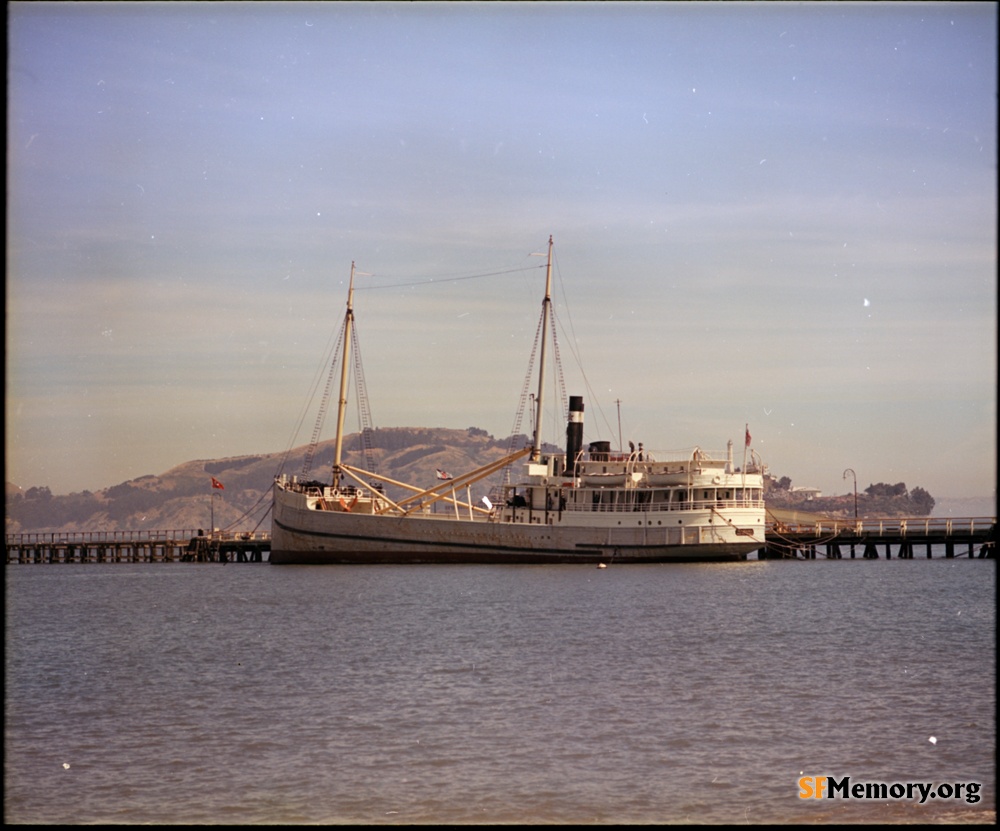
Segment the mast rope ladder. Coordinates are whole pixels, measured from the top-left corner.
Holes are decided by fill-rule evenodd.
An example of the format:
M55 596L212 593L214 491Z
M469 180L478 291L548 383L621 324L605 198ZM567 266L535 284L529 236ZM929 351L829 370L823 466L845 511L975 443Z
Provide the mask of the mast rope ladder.
M557 334L557 330L554 305L550 307L550 313L553 347L553 355L557 373L558 381L558 389L560 396L560 401L562 408L562 422L565 423L568 419L569 415L568 404L568 399L562 364L560 356Z
M516 452L514 446L520 433L528 397L528 391L532 380L537 352L539 348L545 310L544 309L538 323L525 377L507 449L508 457ZM551 323L553 348L553 357L557 372L558 387L563 413L563 423L568 417L568 398L556 331L557 331L554 308L550 305L548 311ZM499 483L491 488L491 497L499 498L499 492L501 487L510 483L511 463L502 468Z
M341 326L340 332L333 351L326 383L321 399L311 440L307 448L303 464L302 475L305 479L310 473L321 433L325 422L334 379L338 365L338 358L340 354L346 326L346 321Z
M366 468L373 473L377 473L374 456L373 435L374 430L361 357L360 346L356 321L352 331L352 338L355 359L354 364L358 417L361 432L360 436L361 450L364 455Z
M542 319L540 318L537 327L533 345L530 353L527 370L525 374L514 421L508 443L506 457L511 456L515 451L515 445L520 433L530 385L533 373L535 359L538 348L542 326ZM495 499L500 499L500 491L504 485L510 484L510 464L501 468L498 483L491 488L491 496Z

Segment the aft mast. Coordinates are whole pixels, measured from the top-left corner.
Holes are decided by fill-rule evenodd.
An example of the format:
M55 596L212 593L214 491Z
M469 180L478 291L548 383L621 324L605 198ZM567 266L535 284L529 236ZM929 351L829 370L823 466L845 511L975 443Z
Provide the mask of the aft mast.
M548 325L551 312L552 262L553 239L550 234L548 246L548 254L546 276L546 287L542 307L542 323L538 391L536 398L536 414L533 446L530 459L535 462L539 461L540 457L542 438L542 424L544 408L544 398Z
M343 431L346 411L349 358L350 354L351 332L353 320L353 284L355 273L355 264L352 260L344 330L340 388L338 403L335 450L333 466L333 485L338 487L340 480L342 457Z

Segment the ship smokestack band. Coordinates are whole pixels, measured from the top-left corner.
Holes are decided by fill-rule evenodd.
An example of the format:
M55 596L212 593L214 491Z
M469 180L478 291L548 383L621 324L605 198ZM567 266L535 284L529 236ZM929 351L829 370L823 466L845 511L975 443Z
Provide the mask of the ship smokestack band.
M583 441L583 435L584 405L582 396L571 396L569 402L569 410L567 426L566 457L566 475L570 476L574 475L576 459L582 447Z

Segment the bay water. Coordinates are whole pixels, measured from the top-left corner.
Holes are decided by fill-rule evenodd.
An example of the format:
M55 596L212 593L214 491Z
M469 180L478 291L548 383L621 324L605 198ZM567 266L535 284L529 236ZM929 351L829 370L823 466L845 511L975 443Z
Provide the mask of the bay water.
M4 818L7 823L251 824L972 823L995 822L995 561L932 559L591 566L274 566L266 564L12 564L6 568ZM935 798L834 798L811 798L809 784L829 776L852 783L934 784Z

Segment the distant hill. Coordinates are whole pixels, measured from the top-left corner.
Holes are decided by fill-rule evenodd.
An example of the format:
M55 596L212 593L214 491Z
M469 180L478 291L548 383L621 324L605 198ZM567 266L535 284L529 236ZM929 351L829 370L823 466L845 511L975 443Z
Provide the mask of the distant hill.
M214 512L215 527L238 531L270 531L270 492L272 481L279 472L301 476L309 448L305 445L288 452L186 462L158 475L147 475L98 491L54 496L46 486L26 488L6 483L6 533L86 531L181 530L208 529ZM497 439L477 427L464 430L437 428L396 428L372 430L368 435L375 471L396 480L429 488L437 482L436 469L459 475L499 459L510 450L527 446L527 436ZM890 486L881 483L858 495L859 516L927 516L935 507L935 499L918 487L910 491L902 483ZM853 516L853 496L810 498L790 489L790 480L768 478L765 496L769 509L845 518ZM995 516L995 501L985 500L944 501L936 515ZM332 439L316 446L307 478L329 482L334 452ZM368 469L360 433L345 437L344 462ZM392 499L404 493L389 486L388 494ZM212 488L212 477L224 485L222 490ZM559 452L558 448L546 446L545 452Z
M213 512L212 499L215 494L214 525L221 529L270 531L270 488L278 472L301 476L308 449L306 445L288 452L186 462L158 475L147 475L98 491L54 496L46 486L25 489L6 483L6 533L35 532L143 530L189 530L209 527ZM503 457L511 445L511 438L497 439L475 427L465 430L438 428L397 428L372 430L369 434L376 473L401 481L427 487L437 483L436 468L457 476ZM333 439L316 446L308 477L329 482L334 453ZM344 437L344 463L367 468L359 433ZM513 439L514 448L525 447L529 440L525 435ZM212 488L212 476L224 486L222 490Z

